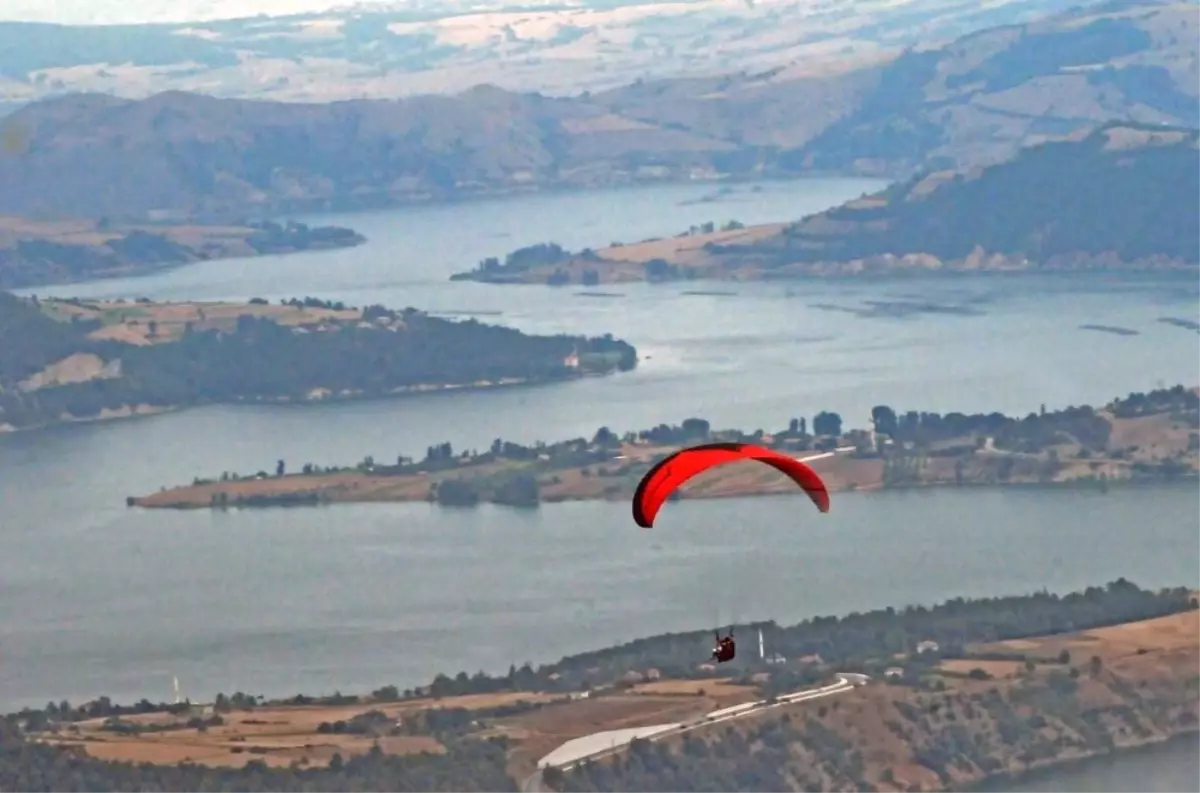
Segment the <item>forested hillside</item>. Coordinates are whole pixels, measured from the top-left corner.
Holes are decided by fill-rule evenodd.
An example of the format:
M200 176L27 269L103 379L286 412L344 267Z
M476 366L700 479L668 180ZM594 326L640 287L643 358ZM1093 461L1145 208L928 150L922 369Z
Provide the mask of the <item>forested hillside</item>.
M88 304L77 301L35 303L0 292L0 426L20 428L66 420L102 417L105 411L151 410L214 402L283 401L380 396L415 390L556 380L578 376L586 370L607 371L636 366L636 352L630 345L610 337L531 336L505 327L433 318L411 308L398 313L376 305L361 312L343 309L305 324L284 324L279 318L292 313L292 308L250 304L219 328L187 320L173 337L169 320L183 309L178 304ZM577 353L581 364L571 365L571 354ZM294 310L303 317L304 305Z

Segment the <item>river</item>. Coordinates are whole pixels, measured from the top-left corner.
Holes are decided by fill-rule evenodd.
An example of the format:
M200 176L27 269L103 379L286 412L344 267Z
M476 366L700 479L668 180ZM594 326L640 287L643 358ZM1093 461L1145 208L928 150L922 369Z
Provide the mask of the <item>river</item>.
M211 407L123 422L72 426L0 438L0 711L57 699L169 697L172 675L194 699L237 689L272 695L420 684L439 671L500 670L660 632L706 627L716 620L774 618L780 621L951 597L1082 587L1124 575L1146 586L1196 584L1198 494L1189 487L1095 491L949 491L839 496L829 517L810 516L802 499L774 498L672 504L653 533L635 532L624 504L553 504L531 513L488 507L462 512L415 504L191 514L127 510L123 498L224 470L251 471L275 464L390 459L442 441L483 449L496 436L522 441L589 435L602 425L622 430L702 415L719 425L773 428L823 409L838 410L855 426L877 402L907 409L1025 411L1100 400L1163 383L1200 381L1197 335L1156 322L1159 316L1195 317L1200 309L1195 278L1042 276L721 285L732 295L687 296L685 285L621 285L619 299L585 298L574 288L502 287L447 281L449 273L525 244L553 239L571 248L666 234L709 220L753 223L795 217L877 188L866 179L748 185L706 203L712 185L689 185L522 198L330 218L362 230L371 242L356 249L201 264L149 277L33 290L42 295L216 299L304 295L448 311L476 311L530 331L611 332L636 344L645 359L632 373L542 387L303 407ZM871 318L813 309L811 303L857 304L913 296L977 307L982 314ZM1142 335L1122 337L1077 329L1087 323L1130 327ZM709 583L718 569L735 569L735 591L714 591Z

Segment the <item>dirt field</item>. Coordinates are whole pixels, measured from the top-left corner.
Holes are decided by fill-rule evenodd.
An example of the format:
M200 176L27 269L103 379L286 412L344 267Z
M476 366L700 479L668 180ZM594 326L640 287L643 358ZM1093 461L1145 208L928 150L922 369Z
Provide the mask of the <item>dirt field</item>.
M1195 673L1195 661L1200 652L1200 612L1191 611L1156 619L1131 623L1079 633L999 642L973 648L979 651L1018 652L1049 659L1056 657L1063 649L1067 650L1075 663L1086 663L1093 655L1101 658L1106 666L1117 669L1156 663L1172 666L1190 662Z
M940 668L958 674L967 674L976 669L982 669L994 678L1001 679L1016 677L1023 668L1023 663L1014 661L980 660L966 659L952 659L941 662Z
M136 231L162 235L175 242L192 247L236 244L244 247L245 240L254 230L240 226L157 225L149 226L122 226L118 228L100 228L96 220L39 220L10 216L0 216L0 247L11 247L21 240L36 239L74 245L101 245L108 241Z
M420 735L374 737L317 733L320 723L345 721L373 709L399 721L424 709L450 708L483 709L522 702L553 703L564 695L507 692L392 703L338 706L265 707L223 714L225 723L201 731L191 728L123 735L103 730L104 719L82 721L49 742L82 747L89 755L102 759L171 764L189 761L207 765L236 767L256 758L272 766L285 767L297 762L304 766L327 765L335 752L345 757L368 752L377 739L382 751L394 754L444 751L434 738ZM639 685L624 693L552 704L524 714L495 720L485 734L506 736L519 744L513 755L513 769L530 773L537 760L567 740L599 731L688 719L717 708L752 700L753 690L722 680L697 682L666 680ZM182 724L187 718L163 714L122 717L123 722L146 725Z
M250 478L233 481L218 481L169 489L134 499L133 505L150 508L204 508L212 506L214 495L225 493L230 502L252 496L265 497L314 493L320 493L328 502L391 502L424 501L429 497L430 485L443 479L462 475L462 471L440 472L430 475L384 476L352 471L327 474L290 474L282 477ZM469 469L471 476L488 476L515 466L511 462L478 465Z
M547 702L559 695L508 692L447 698L440 700L420 699L399 703L371 705L272 707L223 714L226 723L208 728L204 733L192 728L136 735L124 735L102 730L103 718L77 723L78 733L66 732L52 742L83 747L89 755L103 759L170 764L188 761L214 766L240 766L255 758L280 768L298 762L305 766L327 765L335 752L345 757L368 752L377 739L369 736L321 734L316 731L320 723L344 721L371 710L378 710L397 720L422 709L457 707L476 710L521 702ZM399 754L444 751L435 739L421 735L383 736L377 740L384 753ZM176 724L187 720L163 714L122 717L125 722L143 724Z
M594 270L601 284L645 281L645 263L654 259L662 259L675 266L686 269L699 270L721 262L719 258L712 255L704 249L707 244L726 245L749 245L777 235L787 224L773 223L730 230L691 234L605 247L594 251L599 260L577 257L550 265L531 268L519 274L518 280L537 283L543 282L555 272L562 271L568 274L572 283L582 283L584 271ZM739 273L728 273L733 280L737 280ZM746 275L753 276L752 269L746 269Z
M324 321L353 321L362 317L359 309L336 311L329 309L260 304L184 302L148 303L101 301L86 301L81 305L55 300L42 300L42 309L51 316L66 321L77 315L82 320L100 320L105 326L90 334L91 338L112 340L141 345L174 341L182 336L189 322L196 331L212 330L233 331L240 315L247 315L269 319L285 326L316 325Z
M661 258L680 266L691 266L707 258L704 253L704 246L711 243L720 245L741 244L751 244L780 233L787 225L782 223L748 226L740 229L702 234L693 234L681 237L669 237L651 241L604 248L595 252L606 261L627 263L631 262L641 264L656 258Z
M1191 429L1185 424L1175 421L1167 414L1115 420L1109 443L1111 449L1124 449L1137 448L1133 455L1134 459L1153 459L1173 456L1188 449L1189 434L1197 431Z

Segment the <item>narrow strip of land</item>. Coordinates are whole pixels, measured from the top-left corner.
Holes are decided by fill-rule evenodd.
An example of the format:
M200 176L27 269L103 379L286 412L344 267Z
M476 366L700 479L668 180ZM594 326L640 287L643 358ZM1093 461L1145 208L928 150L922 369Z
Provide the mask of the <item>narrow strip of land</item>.
M810 422L795 418L787 429L772 433L713 429L701 418L620 435L602 427L591 437L530 446L498 440L487 451L455 451L449 443L430 447L422 460L400 455L393 465L367 457L355 466L300 465L300 472L289 473L287 461L279 460L273 470L244 474L228 472L126 501L130 506L181 509L310 505L343 502L429 501L451 506L472 506L482 501L524 508L564 500L626 500L652 465L680 449L704 442L727 441L760 444L810 463L833 492L866 491L892 487L1088 484L1104 488L1114 483L1189 479L1200 472L1200 397L1197 390L1179 386L1117 400L1101 408L1073 407L1015 417L991 414L900 412L884 405L876 406L870 429L844 429L839 415L822 411ZM689 481L677 492L686 499L798 493L796 484L772 468L753 461L712 468Z

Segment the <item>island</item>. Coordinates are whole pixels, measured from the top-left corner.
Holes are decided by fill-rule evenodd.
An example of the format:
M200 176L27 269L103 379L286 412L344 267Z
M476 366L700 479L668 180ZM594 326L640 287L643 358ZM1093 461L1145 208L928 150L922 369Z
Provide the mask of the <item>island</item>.
M824 410L811 419L797 418L779 432L716 430L700 417L620 435L603 426L591 437L527 446L497 438L488 450L455 450L449 442L429 447L421 459L401 454L392 462L367 457L353 466L325 466L306 461L290 472L286 460L279 460L272 471L224 472L148 495L126 498L128 506L177 509L317 505L337 502L432 501L446 506L467 507L487 502L518 507L536 507L543 501L629 499L649 467L683 447L718 441L754 443L808 460L833 492L904 487L989 485L1085 485L1103 488L1122 483L1189 480L1200 474L1200 389L1181 386L1130 395L1098 409L1088 406L1041 411L1024 416L899 411L882 404L872 410L870 429L846 429L839 414ZM801 493L793 482L767 465L742 461L714 468L695 477L676 492L683 499Z
M794 222L745 227L737 221L701 224L671 238L571 252L554 243L544 243L480 261L474 270L453 274L452 279L504 283L580 284L585 286L626 281L673 281L697 279L753 280L893 274L1107 270L1175 270L1194 273L1200 265L1200 240L1195 219L1200 215L1200 131L1123 123L1110 123L1081 139L1051 142L1021 150L1011 161L964 170L930 169L879 192Z
M613 337L539 336L470 319L460 321L436 317L411 307L398 311L376 305L359 308L313 298L293 298L274 304L257 297L246 303L157 303L141 298L130 301L20 298L0 291L0 432L34 428L62 422L103 420L211 403L294 403L391 396L451 389L488 388L559 381L632 369L638 363L635 347Z
M1173 739L1195 740L1200 712L1200 622L1196 592L1184 586L1150 591L1122 578L1064 595L1041 592L819 617L788 626L765 622L737 625L738 635L761 637L761 651L747 647L721 669L696 661L712 641L707 629L660 635L539 665L510 666L506 673L441 674L422 687L381 686L369 694L297 695L274 699L238 692L217 694L209 701L115 703L105 696L80 705L62 701L0 718L0 785L12 790L209 790L576 791L721 789L756 791L845 790L956 790L979 781Z
M247 221L237 224L163 223L121 224L106 218L48 221L14 217L0 217L0 290L99 279L142 275L202 260L251 257L272 254L351 247L365 242L365 237L350 229L337 226L310 226L301 222Z

